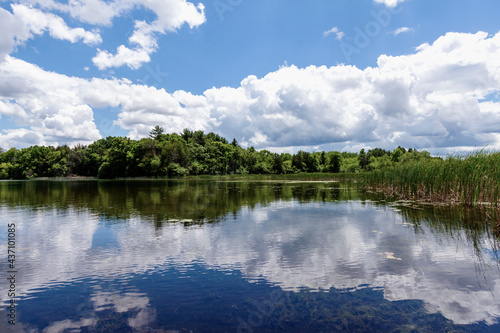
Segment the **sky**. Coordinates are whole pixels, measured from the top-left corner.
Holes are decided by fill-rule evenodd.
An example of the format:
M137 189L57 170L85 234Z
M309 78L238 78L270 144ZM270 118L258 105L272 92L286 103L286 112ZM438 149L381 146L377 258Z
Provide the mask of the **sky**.
M432 152L500 148L500 24L498 17L500 2L496 0L209 0L194 1L182 0L33 0L11 1L0 0L0 147L5 149L41 145L86 144L110 136L126 136L136 140L147 136L152 128L159 124L168 133L180 133L184 128L218 133L231 141L234 137L242 146L281 152L334 150L356 151L378 147L392 150L398 146L426 149Z

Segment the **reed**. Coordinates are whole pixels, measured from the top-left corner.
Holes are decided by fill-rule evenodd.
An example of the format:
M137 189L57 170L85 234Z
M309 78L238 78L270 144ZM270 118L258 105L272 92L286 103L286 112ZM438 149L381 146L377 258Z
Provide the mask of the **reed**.
M450 156L445 159L425 159L403 163L384 170L363 174L365 188L381 191L398 196L403 199L463 204L467 206L475 206L481 204L486 204L498 206L499 202L500 174L500 152L487 152L483 150L471 154Z

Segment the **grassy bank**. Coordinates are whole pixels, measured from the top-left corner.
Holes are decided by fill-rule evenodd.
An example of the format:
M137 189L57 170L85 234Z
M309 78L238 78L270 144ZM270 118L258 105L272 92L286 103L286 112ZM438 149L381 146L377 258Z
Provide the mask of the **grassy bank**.
M189 176L178 179L196 179L219 180L237 180L260 181L298 180L303 181L352 181L360 178L360 173L297 173L295 174L249 174L217 175L213 176L213 175Z
M284 174L242 174L220 175L208 175L186 176L162 177L130 177L116 178L115 180L188 180L201 180L224 181L279 181L286 180L309 181L348 181L357 181L361 180L360 173L321 173L306 173ZM56 181L108 181L108 180L95 177L67 176L68 177L35 177L28 180L29 181L47 180Z
M364 174L365 188L380 191L397 196L402 199L417 200L463 204L467 206L475 206L479 204L486 204L498 206L500 193L500 152L491 153L480 151L469 155L452 156L443 160L437 159L427 159L400 164L391 168Z

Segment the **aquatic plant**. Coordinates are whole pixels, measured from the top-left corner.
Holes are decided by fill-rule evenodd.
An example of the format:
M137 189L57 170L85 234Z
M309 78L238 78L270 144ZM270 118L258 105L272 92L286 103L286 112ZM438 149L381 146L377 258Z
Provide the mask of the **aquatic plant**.
M445 159L423 159L416 161L410 161L379 171L363 174L365 188L384 192L406 199L463 204L467 206L474 206L487 203L498 207L500 184L500 153L481 150L472 154L450 156Z

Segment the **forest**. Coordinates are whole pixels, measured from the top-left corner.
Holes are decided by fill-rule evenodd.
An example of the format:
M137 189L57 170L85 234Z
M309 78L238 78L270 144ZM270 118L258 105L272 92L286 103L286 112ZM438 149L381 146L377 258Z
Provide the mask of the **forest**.
M33 146L21 149L12 148L8 150L0 149L0 179L30 179L36 177L96 177L102 179L137 177L163 178L204 175L324 173L355 173L385 169L410 161L419 161L423 159L434 159L429 152L399 147L391 151L377 148L366 151L363 149L358 153L330 151L314 152L299 151L295 154L285 153L276 153L266 150L258 151L252 147L242 148L234 138L230 143L226 138L211 132L206 134L202 131L193 131L186 129L181 133L165 134L163 128L157 126L149 132L149 137L135 140L125 137L109 137L98 140L87 146L79 145L72 148L66 145L56 147L48 146Z

